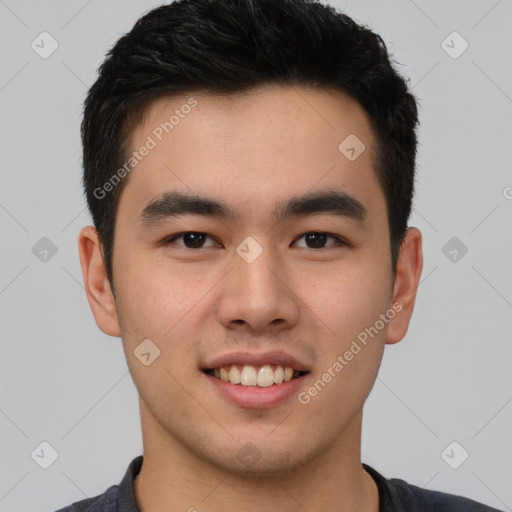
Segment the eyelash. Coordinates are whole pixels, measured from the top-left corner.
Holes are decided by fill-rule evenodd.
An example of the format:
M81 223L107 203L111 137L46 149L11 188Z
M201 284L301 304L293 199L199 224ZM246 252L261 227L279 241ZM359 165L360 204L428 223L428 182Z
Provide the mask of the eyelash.
M316 248L301 247L303 248L318 251L338 246L349 246L348 242L339 236L327 232L319 231L308 231L299 236L296 240L299 240L309 234L320 234L325 235L329 238L335 239L337 243L333 245L328 246L314 249ZM181 238L186 234L192 233L195 234L205 235L212 239L214 238L209 235L202 232L190 231L182 232L166 238L162 243L164 246L168 246L174 243L175 240ZM204 248L202 247L196 249L182 246L183 249L189 249L187 250L197 251Z

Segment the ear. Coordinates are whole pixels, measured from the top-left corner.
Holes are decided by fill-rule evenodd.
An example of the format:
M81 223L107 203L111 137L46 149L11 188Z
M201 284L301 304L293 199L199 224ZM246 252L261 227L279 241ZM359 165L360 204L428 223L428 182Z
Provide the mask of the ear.
M119 337L121 336L114 297L108 279L100 243L97 231L93 226L86 226L80 231L79 238L79 252L84 284L88 300L97 325L103 332L111 336Z
M398 260L393 293L392 305L395 305L396 314L389 323L387 333L386 344L393 344L402 340L407 332L414 306L418 287L423 265L422 246L422 237L421 232L416 228L412 227L407 229L404 240L401 246Z

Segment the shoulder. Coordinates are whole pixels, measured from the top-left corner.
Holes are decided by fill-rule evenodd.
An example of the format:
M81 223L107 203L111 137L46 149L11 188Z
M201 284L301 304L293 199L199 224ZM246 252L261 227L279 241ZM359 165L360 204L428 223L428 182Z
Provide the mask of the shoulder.
M428 490L408 483L400 479L391 479L389 482L390 487L394 490L406 507L413 503L417 506L418 512L499 512L499 510L465 497L433 490Z
M76 502L58 510L55 512L108 512L117 510L117 495L118 485L115 485L108 488L103 494Z
M465 497L433 490L425 489L409 483L402 479L397 478L387 479L370 466L363 464L364 469L370 474L376 483L379 491L380 509L384 512L504 512Z
M140 471L144 457L140 454L131 461L120 484L109 487L103 494L76 502L64 508L59 509L55 512L117 512L121 511L128 512L139 512L136 502L134 492L134 480Z

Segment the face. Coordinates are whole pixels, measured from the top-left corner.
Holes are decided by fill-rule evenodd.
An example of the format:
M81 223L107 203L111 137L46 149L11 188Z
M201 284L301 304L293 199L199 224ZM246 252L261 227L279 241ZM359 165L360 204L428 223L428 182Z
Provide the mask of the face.
M399 303L391 270L389 234L385 198L373 170L375 142L366 113L356 102L339 92L274 86L230 96L195 94L157 100L132 134L131 148L151 147L130 173L118 207L114 255L115 317L132 377L140 395L143 428L150 430L160 446L185 451L193 458L230 471L284 474L328 449L357 439L363 404L373 386L389 332L403 330L410 315ZM365 145L358 157L361 146L338 147L352 133Z

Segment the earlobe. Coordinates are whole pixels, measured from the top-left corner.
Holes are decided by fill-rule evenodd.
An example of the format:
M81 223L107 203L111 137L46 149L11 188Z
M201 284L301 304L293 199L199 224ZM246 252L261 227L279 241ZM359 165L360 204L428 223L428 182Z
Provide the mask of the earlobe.
M389 324L387 333L386 344L393 344L401 341L404 337L407 331L414 307L418 287L423 265L422 248L422 239L421 232L416 228L412 227L407 229L404 240L401 247L397 265L393 294L392 304L400 304L401 308Z
M120 331L115 302L108 278L97 231L93 226L86 226L80 231L79 238L79 252L84 284L88 300L96 322L99 328L105 333L111 336L120 337Z

